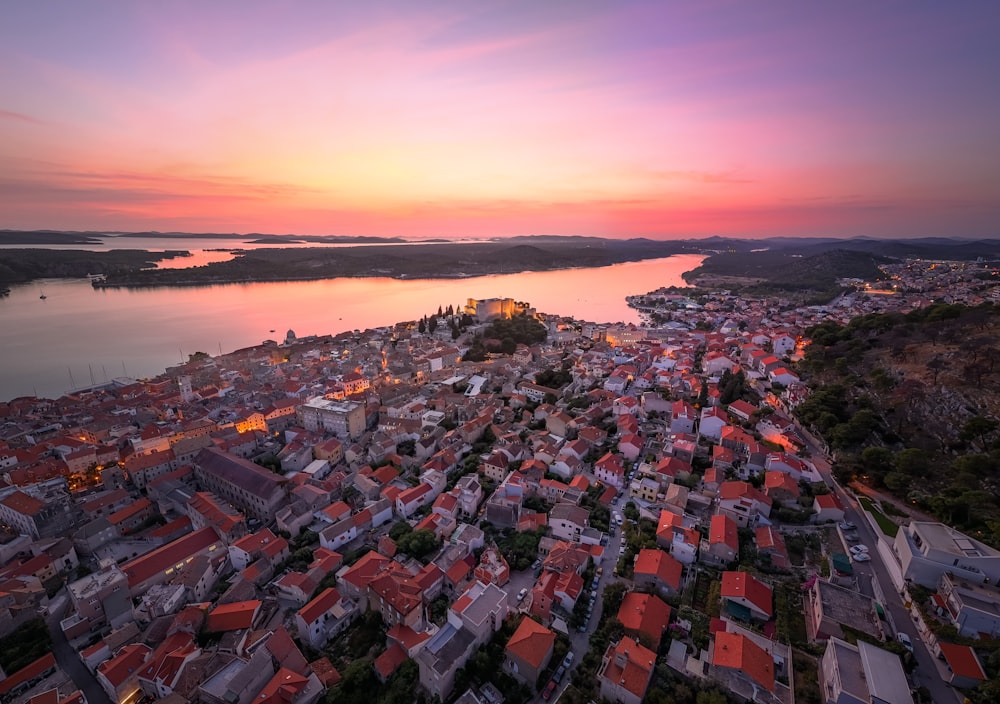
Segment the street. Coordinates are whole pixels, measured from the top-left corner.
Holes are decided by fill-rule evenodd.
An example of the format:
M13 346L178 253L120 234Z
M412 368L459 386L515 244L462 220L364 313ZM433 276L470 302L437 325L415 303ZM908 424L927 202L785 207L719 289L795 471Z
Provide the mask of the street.
M950 687L942 678L943 665L929 652L887 570L877 546L879 540L853 495L846 492L832 477L832 468L823 451L807 431L801 434L807 441L812 460L824 481L840 499L845 508L845 521L856 524L861 544L869 545L870 562L865 563L851 562L860 586L875 578L891 625L896 629L890 638L899 632L906 633L912 643L917 666L911 676L914 686L927 688L935 704L946 704L950 702L963 702L964 698L958 691Z
M73 682L86 696L88 704L112 704L107 694L90 671L83 663L74 647L68 642L59 625L62 609L56 607L45 619L52 638L52 651L58 665L70 678ZM55 604L61 599L68 599L65 589L52 600Z

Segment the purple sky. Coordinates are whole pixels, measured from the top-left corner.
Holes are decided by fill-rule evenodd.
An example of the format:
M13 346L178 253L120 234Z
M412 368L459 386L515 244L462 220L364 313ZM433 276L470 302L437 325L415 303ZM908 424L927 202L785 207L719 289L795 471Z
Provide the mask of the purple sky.
M743 2L352 2L72 3L39 1L9 4L0 23L0 228L29 228L457 236L551 233L664 237L726 235L1000 236L1000 3Z

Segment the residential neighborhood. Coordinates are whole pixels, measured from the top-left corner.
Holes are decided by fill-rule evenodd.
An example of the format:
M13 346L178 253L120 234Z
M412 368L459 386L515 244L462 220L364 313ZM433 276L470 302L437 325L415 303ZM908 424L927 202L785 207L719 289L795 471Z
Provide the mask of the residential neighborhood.
M861 285L828 306L790 307L718 291L695 300L673 291L634 297L647 325L604 324L541 313L514 299L469 300L462 310L440 310L423 321L328 336L286 337L218 356L200 354L152 379L108 384L54 400L26 396L0 404L0 638L44 645L20 652L0 676L0 699L33 704L183 702L282 704L352 701L529 702L745 701L766 704L805 702L959 702L986 677L976 642L1000 638L1000 551L941 522L903 518L893 535L832 477L825 445L796 422L793 411L811 392L795 372L812 325L880 310L910 310L940 297L973 304L984 300L956 265L931 270L913 263L891 267L893 293ZM466 361L474 335L488 335L495 320L529 318L544 340L487 343L485 360ZM937 622L954 627L955 638L938 638Z

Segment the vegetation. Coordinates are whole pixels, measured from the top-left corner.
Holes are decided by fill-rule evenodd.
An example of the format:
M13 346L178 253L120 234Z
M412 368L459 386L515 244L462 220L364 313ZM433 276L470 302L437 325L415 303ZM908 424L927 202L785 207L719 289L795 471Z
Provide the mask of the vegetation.
M908 313L888 313L859 316L846 325L825 322L807 331L812 341L799 368L814 393L795 410L801 422L823 435L835 454L834 470L840 482L860 482L893 495L901 505L914 506L995 546L1000 544L1000 402L993 391L1000 382L1000 310L988 303L974 307L937 303ZM882 529L892 536L897 528L883 511L874 514Z
M899 526L893 522L873 505L871 501L865 497L859 497L859 502L865 510L872 515L882 532L888 536L895 537L899 530Z
M498 548L513 570L527 570L538 557L538 548L541 538L545 535L547 530L544 526L534 531L519 532L506 529L496 542Z
M8 635L0 639L0 666L8 676L51 651L51 638L43 618L36 618L25 623Z

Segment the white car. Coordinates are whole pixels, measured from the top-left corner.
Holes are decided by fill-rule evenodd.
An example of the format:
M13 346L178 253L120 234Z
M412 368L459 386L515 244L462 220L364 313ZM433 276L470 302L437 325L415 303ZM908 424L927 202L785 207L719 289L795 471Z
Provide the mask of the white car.
M850 551L854 554L864 553L868 554L869 550L867 546L862 544L858 544L850 547Z
M852 559L856 562L866 562L871 560L870 555L866 552L860 552L852 554Z
M519 590L517 597L517 602L523 601L526 596L528 591L526 587L524 587Z
M904 645L912 654L913 648L912 642L909 636L906 633L900 632L897 635L898 641Z

